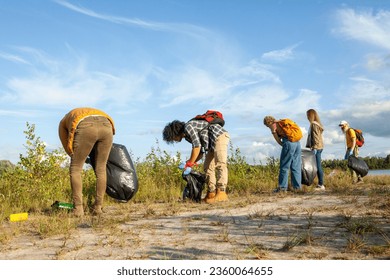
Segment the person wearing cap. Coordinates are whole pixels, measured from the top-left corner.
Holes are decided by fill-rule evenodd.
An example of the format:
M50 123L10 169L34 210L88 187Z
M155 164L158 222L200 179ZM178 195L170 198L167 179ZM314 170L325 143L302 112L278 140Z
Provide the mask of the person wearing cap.
M115 132L114 123L111 117L104 112L98 109L83 107L85 108L76 108L67 113L60 122L59 127L59 137L66 152L71 158L70 167L70 177L73 201L74 206L73 213L76 217L80 217L84 215L83 197L82 188L82 170L87 158L93 149L96 155L95 163L96 183L96 191L95 202L91 214L98 215L102 214L102 205L107 186L106 167L107 162L111 149Z
M348 160L349 156L353 155L358 158L359 151L358 147L356 144L356 134L354 130L355 129L351 129L348 122L344 120L342 120L339 124L339 126L344 134L345 134L346 152L344 158L346 160ZM350 169L351 174L353 183L358 183L363 182L363 180L361 176L356 173L353 169Z

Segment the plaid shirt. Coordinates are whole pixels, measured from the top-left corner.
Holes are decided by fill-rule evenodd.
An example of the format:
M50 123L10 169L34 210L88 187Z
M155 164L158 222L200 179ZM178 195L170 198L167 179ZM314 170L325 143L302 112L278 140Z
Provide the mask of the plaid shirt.
M209 151L214 151L215 147L215 143L217 138L227 130L223 129L224 128L217 124L208 125L210 124L207 121L201 120L191 120L185 124L185 130L184 128L185 138L188 142L192 143L192 147L203 147L206 151L211 150Z

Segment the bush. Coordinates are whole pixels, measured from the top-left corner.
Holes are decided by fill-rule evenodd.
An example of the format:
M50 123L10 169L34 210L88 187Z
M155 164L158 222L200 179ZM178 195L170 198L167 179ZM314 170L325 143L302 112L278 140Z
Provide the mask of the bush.
M27 122L27 129L24 133L26 138L26 155L20 155L20 160L17 165L3 171L1 175L0 197L1 203L2 213L7 215L12 212L38 211L51 205L55 200L64 199L68 200L69 196L69 180L67 174L67 170L63 167L66 157L64 151L56 150L47 153L45 143L41 141L40 137L36 137L35 132L35 125L31 125Z

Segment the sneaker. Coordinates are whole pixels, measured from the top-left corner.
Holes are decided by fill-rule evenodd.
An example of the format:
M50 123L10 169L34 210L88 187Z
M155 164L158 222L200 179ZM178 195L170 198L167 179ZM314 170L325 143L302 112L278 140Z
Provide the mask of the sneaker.
M286 189L278 187L279 188L274 189L273 192L274 193L285 193L288 191Z
M317 185L315 189L317 191L325 191L325 186L323 185Z

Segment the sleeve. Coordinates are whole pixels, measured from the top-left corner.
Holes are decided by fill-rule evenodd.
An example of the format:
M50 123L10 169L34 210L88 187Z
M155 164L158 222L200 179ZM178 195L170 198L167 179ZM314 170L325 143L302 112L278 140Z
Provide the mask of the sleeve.
M312 147L316 146L320 144L320 139L322 136L321 132L322 130L320 126L314 124L312 127Z
M68 130L66 126L65 119L64 117L60 122L59 127L59 137L63 147L68 155L70 154L70 152L68 148Z
M201 147L201 144L199 136L196 130L192 125L188 124L187 126L186 124L185 130L189 137L190 139L191 144L192 142L192 147Z

